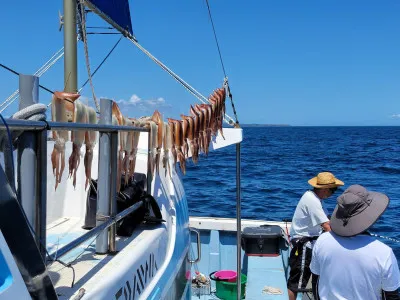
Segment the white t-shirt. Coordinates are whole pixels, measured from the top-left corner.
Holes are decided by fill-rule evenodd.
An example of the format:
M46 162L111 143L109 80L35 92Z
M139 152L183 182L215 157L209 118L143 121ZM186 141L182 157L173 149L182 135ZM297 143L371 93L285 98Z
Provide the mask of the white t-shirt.
M292 238L295 237L309 236L307 237L319 236L322 232L321 224L329 221L327 217L327 210L323 206L321 201L316 195L313 191L307 191L301 198L297 206L292 220L290 234Z
M325 232L317 240L313 248L312 260L310 266L311 271L316 275L320 275L318 287L320 298L329 300L342 299L350 300L355 299L381 299L381 291L394 291L400 287L400 274L396 258L391 248L371 236L365 235L358 235L354 237L342 237L330 232Z

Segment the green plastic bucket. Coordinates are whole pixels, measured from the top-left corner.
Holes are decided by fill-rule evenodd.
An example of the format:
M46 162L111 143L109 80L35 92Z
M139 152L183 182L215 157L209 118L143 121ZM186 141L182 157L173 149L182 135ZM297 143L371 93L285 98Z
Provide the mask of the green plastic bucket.
M214 272L210 274L210 279L216 281L216 296L221 299L228 300L236 300L237 298L237 282L231 282L219 280L212 276L215 272ZM241 299L245 299L245 290L247 281L247 277L245 274L241 274Z

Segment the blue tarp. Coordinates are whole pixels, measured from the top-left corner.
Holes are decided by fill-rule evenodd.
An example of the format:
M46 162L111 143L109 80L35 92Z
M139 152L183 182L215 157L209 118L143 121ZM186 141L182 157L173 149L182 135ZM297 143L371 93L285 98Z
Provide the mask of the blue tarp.
M130 13L129 4L128 0L89 0L90 3L97 8L100 12L106 16L112 21L119 26L124 30L128 31L131 35L133 34Z

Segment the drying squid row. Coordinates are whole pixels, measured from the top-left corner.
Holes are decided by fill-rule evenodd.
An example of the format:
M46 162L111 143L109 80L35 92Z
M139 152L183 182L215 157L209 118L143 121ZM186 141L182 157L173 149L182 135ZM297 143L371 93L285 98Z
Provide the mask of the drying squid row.
M97 115L94 109L77 100L80 96L79 94L60 92L54 92L52 100L52 121L59 122L70 122L90 124L97 124ZM86 190L91 178L91 169L93 157L93 150L96 143L98 133L95 131L77 131L71 131L72 153L68 160L69 170L69 174L75 189L76 183L76 173L80 164L81 156L81 148L84 143L85 145L84 165L86 178L85 185ZM140 132L118 132L118 146L117 185L117 191L120 192L122 174L125 174L125 184L133 178L136 162L136 156ZM69 132L65 131L53 131L53 137L55 141L54 148L51 157L53 171L56 181L55 190L61 181L62 176L65 166L65 144L69 139ZM113 101L112 110L112 124L123 126L136 126L134 119L127 118L123 116L117 104Z
M154 173L154 165L158 174L159 172L161 150L163 150L162 166L165 170L165 174L170 173L169 156L172 155L174 167L179 161L181 170L185 175L186 171L186 160L191 152L193 163L198 163L199 152L204 152L207 156L212 137L218 135L218 130L223 138L222 122L225 112L225 89L221 88L214 91L209 100L210 104L197 104L190 107L190 115L182 115L180 120L168 118L166 123L164 123L160 113L156 110L151 118L147 117L139 118L137 126L150 128L150 164L152 173Z
M193 106L190 106L190 115L181 115L181 120L169 119L168 120L172 130L173 140L172 151L176 160L180 161L180 168L185 175L186 170L185 161L188 157L189 149L192 155L192 161L197 164L200 151L207 155L209 151L209 146L211 142L212 136L217 136L218 130L223 138L223 134L222 123L225 112L225 99L226 95L224 87L214 91L209 98L210 104L197 104Z
M149 129L149 167L152 174L160 172L160 162L165 170L165 175L171 175L169 159L172 154L173 166L179 161L181 170L185 175L186 171L186 160L191 152L192 160L196 165L200 151L207 155L212 137L220 133L224 139L222 125L225 112L225 88L215 89L209 98L209 104L197 104L190 107L189 115L182 115L180 120L168 118L165 123L157 109L151 117L131 118L124 117L116 102L112 104L112 125L143 127ZM59 122L66 122L70 121L78 123L97 124L97 116L95 110L79 101L79 94L62 92L54 92L52 100L52 121ZM93 157L93 151L97 138L97 131L71 131L72 153L68 160L69 170L69 175L72 179L73 186L76 187L76 173L80 164L81 148L85 143L84 163L86 180L85 185L86 190L91 178L91 168ZM140 132L121 132L118 135L117 193L120 191L122 175L125 175L125 185L133 178L135 169L139 138ZM68 131L53 131L53 137L55 141L54 147L51 157L53 172L56 180L55 190L61 181L62 176L65 166L65 144L69 139Z
M97 124L97 118L94 108L89 107L77 100L80 96L79 94L62 92L54 92L52 99L52 121L59 122L71 122ZM95 145L97 137L97 132L93 131L71 131L72 152L68 160L69 170L69 175L72 179L74 188L76 185L76 173L80 164L81 150L82 146L85 142L86 148L84 159L85 173L86 176L85 190L91 177L91 168L93 156L93 149ZM60 131L53 131L53 137L55 141L54 148L51 157L53 173L55 177L55 190L58 186L61 181L62 176L65 166L65 144L69 139L69 132L64 130Z
M65 122L72 121L74 117L75 110L75 106L74 102L78 99L80 95L78 94L62 92L55 92L52 97L51 111L52 113L52 121L61 122ZM54 148L51 155L52 168L56 183L55 184L55 188L56 190L58 185L61 181L62 176L65 166L65 143L69 140L69 136L68 131L53 131L53 137L55 141Z

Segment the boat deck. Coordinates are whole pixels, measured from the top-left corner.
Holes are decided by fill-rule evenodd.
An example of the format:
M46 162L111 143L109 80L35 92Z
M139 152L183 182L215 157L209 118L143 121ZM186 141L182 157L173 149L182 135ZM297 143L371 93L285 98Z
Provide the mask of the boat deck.
M236 220L234 219L191 217L190 226L200 232L201 248L201 260L197 263L192 265L192 279L196 270L207 276L212 272L220 270L237 270L236 259L237 252ZM248 256L241 249L242 267L242 273L247 276L246 290L244 299L253 300L257 300L288 299L287 286L286 286L288 271L288 258L290 249L285 242L282 242L280 248L279 255L262 257L258 256ZM215 281L211 281L211 289L200 289L192 288L192 295L191 299L199 299L204 300L215 299L219 299L216 294L216 286ZM257 227L264 224L275 225L279 225L286 233L286 224L282 222L271 222L255 220L242 220L242 230L246 227ZM197 248L196 235L192 233L191 238L191 258L197 257ZM299 294L297 299L312 299L311 295Z
M91 238L59 259L62 263L55 261L48 266L48 270L57 293L60 299L68 299L88 282L95 275L100 277L110 268L120 263L124 259L118 255L122 250L127 251L131 251L141 243L142 245L153 238L165 231L164 225L139 225L130 238L117 236L116 240L117 254L96 254L96 236ZM47 249L49 253L53 253L65 245L88 231L82 228L83 220L78 218L62 218L53 222L47 226ZM71 264L72 268L64 265Z

